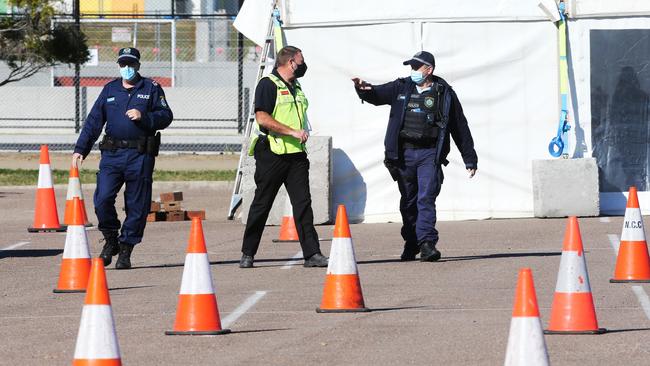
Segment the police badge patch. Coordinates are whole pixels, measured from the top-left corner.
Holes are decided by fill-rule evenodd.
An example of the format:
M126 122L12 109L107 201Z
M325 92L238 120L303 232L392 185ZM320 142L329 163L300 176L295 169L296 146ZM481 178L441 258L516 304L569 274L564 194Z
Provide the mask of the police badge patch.
M168 107L166 102L164 96L161 96L160 99L161 105L165 108L167 108Z
M424 100L424 104L426 108L431 109L433 109L435 103L435 99L432 97L426 97Z

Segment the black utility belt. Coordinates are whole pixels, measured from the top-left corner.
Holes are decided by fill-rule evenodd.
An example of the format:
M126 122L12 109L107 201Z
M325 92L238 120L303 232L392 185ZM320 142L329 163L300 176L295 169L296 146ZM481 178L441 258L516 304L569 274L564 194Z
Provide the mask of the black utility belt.
M158 155L160 146L161 136L160 131L154 136L143 136L137 139L131 140L116 139L105 134L103 138L99 143L99 149L103 151L106 150L129 149L137 149L139 153L145 153L149 155L156 156Z
M414 146L434 146L437 142L439 133L439 129L436 127L432 128L417 130L410 130L404 129L400 131L399 136L400 139L404 144L415 145L408 148L417 148Z
M402 140L402 141L401 145L402 149L431 149L436 147L436 143L435 141L424 143L416 143L405 140Z
M138 148L141 143L140 139L136 140L126 140L114 139L108 136L104 136L104 138L100 141L99 146L100 150L109 150L126 148L127 149L134 148Z

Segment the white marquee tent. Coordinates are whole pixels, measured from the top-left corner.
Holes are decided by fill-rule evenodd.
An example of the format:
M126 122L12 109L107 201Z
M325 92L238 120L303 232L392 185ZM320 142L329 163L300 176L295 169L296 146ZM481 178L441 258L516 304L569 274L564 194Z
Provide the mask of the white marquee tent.
M532 159L550 159L548 145L557 128L559 116L558 31L556 26L538 6L539 0L467 0L460 2L433 0L394 1L384 0L327 1L279 0L287 43L302 48L309 70L301 82L310 100L309 118L313 128L312 135L333 135L333 205L345 203L352 219L374 222L399 221L397 187L383 166L383 140L390 108L362 104L356 95L350 78L357 76L374 83L387 82L408 75L409 69L401 63L419 50L428 50L436 56L436 74L446 79L455 89L462 103L472 131L479 160L477 177L469 180L459 154L453 144L449 165L444 169L445 183L437 202L440 220L518 217L529 217L533 215ZM571 107L570 112L570 149L572 157L592 156L591 110L590 31L596 29L650 29L650 0L574 0L567 2L569 17ZM234 25L246 36L259 44L264 43L273 0L246 0ZM620 205L621 192L601 193L601 210L614 212ZM650 197L642 192L640 201L650 203ZM641 74L650 73L650 69L636 71ZM644 51L650 60L650 48Z

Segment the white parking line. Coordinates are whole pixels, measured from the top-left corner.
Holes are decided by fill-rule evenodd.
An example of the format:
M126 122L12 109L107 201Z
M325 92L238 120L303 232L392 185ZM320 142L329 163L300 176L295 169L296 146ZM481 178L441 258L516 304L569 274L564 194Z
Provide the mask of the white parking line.
M600 222L604 223L608 223L611 222L610 218L608 217L600 217Z
M636 295L638 299L638 300L642 307L647 318L650 319L650 299L644 289L640 286L632 286L632 290Z
M14 244L4 248L0 249L0 251L11 250L18 248L25 245L29 244L31 242L21 242Z
M620 243L618 235L614 234L608 234L608 238L612 247L614 250L616 255L618 255L619 247Z
M636 296L647 318L650 320L650 299L645 291L642 287L637 285L638 286L632 286L632 289ZM612 234L607 234L611 245L614 250L616 255L618 255L618 252L620 243L618 235Z
M252 295L248 298L230 314L222 319L222 327L225 328L229 327L232 324L240 317L253 307L260 299L266 295L267 291L256 291L256 293Z
M288 269L292 267L294 265L299 263L298 259L302 258L303 256L303 255L302 251L300 251L291 258L293 259L285 263L286 264L282 266L281 269Z

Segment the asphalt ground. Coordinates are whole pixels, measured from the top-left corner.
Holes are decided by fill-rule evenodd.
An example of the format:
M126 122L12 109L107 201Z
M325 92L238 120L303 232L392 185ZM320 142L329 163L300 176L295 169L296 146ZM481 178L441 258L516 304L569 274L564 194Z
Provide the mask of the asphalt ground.
M267 227L254 269L238 269L243 225L225 219L231 188L229 183L156 184L154 194L170 190L183 190L185 207L208 210L204 228L222 323L234 332L227 335L197 337L164 335L174 322L190 222L152 223L147 226L144 242L134 249L132 270L116 271L111 264L107 276L123 364L128 365L416 365L501 365L504 360L518 270L522 267L532 267L543 326L548 324L566 222L562 219L531 219L440 222L442 260L436 263L400 262L401 245L398 223L351 225L365 303L373 312L349 314L319 314L314 311L320 305L325 268L303 268L297 243L272 243L280 228ZM0 187L0 214L2 225L0 240L0 365L63 365L72 363L84 294L52 294L57 281L65 238L65 233L30 234L26 229L32 224L35 192L34 187ZM602 335L545 335L551 362L555 365L649 365L650 331L648 285L609 284L615 262L614 243L621 232L622 217L582 218L580 222L599 325L611 331ZM100 251L100 233L92 228L88 231L91 253L96 256ZM92 222L92 186L86 185L83 190ZM333 226L317 226L321 238L331 238ZM56 187L57 201L62 211L66 187ZM323 240L321 249L327 254L331 243Z

